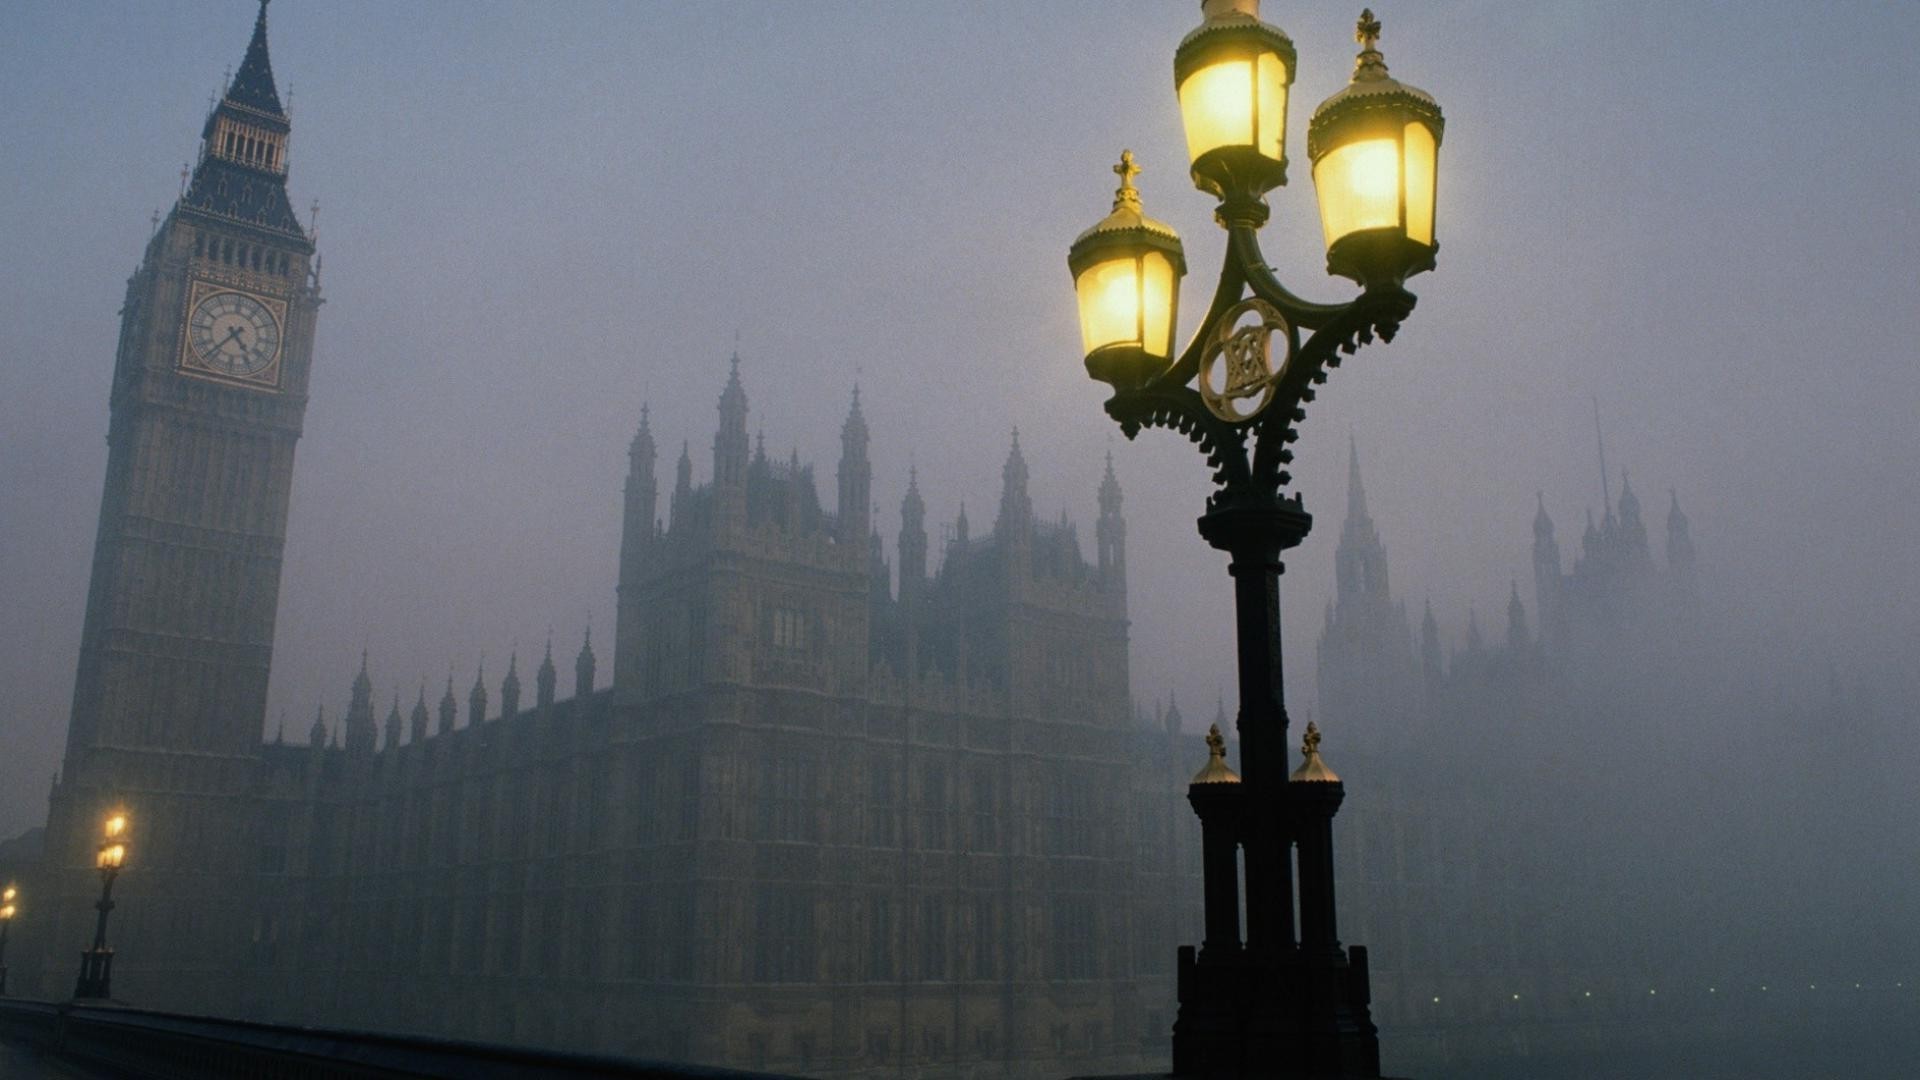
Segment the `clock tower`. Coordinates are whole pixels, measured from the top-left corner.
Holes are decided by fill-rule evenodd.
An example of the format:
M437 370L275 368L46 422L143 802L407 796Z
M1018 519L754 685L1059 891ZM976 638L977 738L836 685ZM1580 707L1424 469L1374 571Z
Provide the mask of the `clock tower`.
M243 60L205 121L199 158L184 193L150 239L126 289L109 405L108 458L63 768L50 808L48 859L81 895L97 887L79 868L91 865L93 833L108 806L128 812L131 838L123 892L144 891L152 934L129 924L125 967L114 973L116 997L146 982L139 1000L166 1007L193 1004L192 980L160 979L160 969L219 964L188 929L219 919L252 844L246 831L256 793L294 456L305 408L319 294L313 246L286 194L290 123L270 69L264 0Z
M252 756L261 742L295 445L301 430L319 295L308 264L315 251L290 205L286 187L290 125L270 68L263 2L244 61L204 124L201 154L186 191L156 231L127 287L110 401L109 456L67 745L68 770L94 751Z

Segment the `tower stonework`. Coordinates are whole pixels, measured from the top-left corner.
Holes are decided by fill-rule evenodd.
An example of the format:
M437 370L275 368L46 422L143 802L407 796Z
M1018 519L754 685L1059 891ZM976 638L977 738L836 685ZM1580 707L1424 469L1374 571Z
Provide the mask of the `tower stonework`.
M253 780L261 746L295 447L305 412L319 290L310 265L315 251L285 192L290 121L276 90L268 53L264 3L241 64L203 124L200 155L185 191L151 237L127 285L109 402L108 458L62 773L50 803L47 860L68 900L56 906L73 922L86 915L94 835L108 806L125 807L133 822L133 867L154 850L142 837L165 838L166 872L126 875L121 899L146 913L118 924L125 958L116 969L115 993L134 993L171 979L181 1004L214 1003L218 980L195 974L220 958L188 955L190 944L177 928L243 915L233 887L250 815L234 811ZM57 939L81 942L81 931L62 924Z

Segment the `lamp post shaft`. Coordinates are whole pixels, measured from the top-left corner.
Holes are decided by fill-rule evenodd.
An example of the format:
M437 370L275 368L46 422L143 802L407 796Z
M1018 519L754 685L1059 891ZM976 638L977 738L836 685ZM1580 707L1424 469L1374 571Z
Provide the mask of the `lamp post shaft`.
M92 948L97 951L105 947L108 916L114 905L111 899L111 892L116 873L113 869L102 870L103 888L100 900L96 904L97 914L96 929Z
M1248 827L1244 833L1247 867L1247 944L1256 955L1272 955L1294 945L1288 836L1282 792L1286 773L1287 718L1284 707L1279 628L1278 563L1272 552L1244 546L1233 552L1230 568L1234 584L1238 646L1239 731L1242 769L1248 800Z
M102 867L101 872L103 885L100 900L96 902L97 917L93 946L82 953L82 965L74 996L78 999L106 999L111 997L110 986L112 951L106 947L106 930L109 912L115 907L110 894L118 868Z
M11 920L0 920L0 996L6 996L7 970L5 963L5 953Z

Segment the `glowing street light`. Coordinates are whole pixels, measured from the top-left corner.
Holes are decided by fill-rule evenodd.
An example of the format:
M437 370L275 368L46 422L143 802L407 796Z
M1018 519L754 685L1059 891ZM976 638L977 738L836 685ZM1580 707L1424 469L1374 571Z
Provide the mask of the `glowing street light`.
M111 897L112 885L124 862L128 847L129 818L125 812L117 810L110 813L103 824L103 838L96 851L96 866L102 877L102 894L95 906L98 914L92 947L82 953L82 965L74 995L75 999L106 999L110 997L110 981L113 952L106 944L106 930L109 912L115 907Z
M1208 544L1228 554L1235 587L1240 697L1240 784L1194 782L1190 791L1209 851L1223 844L1226 873L1206 876L1208 931L1201 949L1181 951L1173 1056L1175 1074L1236 1072L1247 1062L1317 1077L1379 1076L1378 1037L1370 1015L1366 951L1340 945L1331 915L1334 890L1329 826L1345 790L1331 770L1309 768L1318 736L1310 727L1301 772L1289 776L1288 721L1280 694L1279 555L1302 542L1313 523L1297 495L1285 493L1298 425L1330 368L1368 342L1391 340L1416 304L1405 279L1434 267L1437 153L1444 122L1433 97L1388 76L1378 48L1380 21L1363 11L1355 35L1362 46L1351 84L1316 109L1307 138L1331 273L1359 283L1361 295L1338 305L1308 302L1282 286L1259 249L1258 233L1270 217L1267 195L1287 182L1288 101L1298 58L1291 38L1259 17L1259 0L1201 0L1202 23L1180 42L1174 56L1174 81L1194 185L1217 199L1214 218L1226 230L1227 256L1209 308L1184 349L1176 348L1177 300L1186 254L1175 230L1146 216L1132 178L1141 171L1131 151L1122 152L1112 212L1076 237L1068 251L1088 374L1114 391L1104 407L1129 439L1148 427L1170 427L1196 442L1212 468L1214 488L1198 527Z
M0 996L6 996L7 968L5 964L5 953L10 925L17 912L16 899L19 891L14 885L8 884L0 893Z

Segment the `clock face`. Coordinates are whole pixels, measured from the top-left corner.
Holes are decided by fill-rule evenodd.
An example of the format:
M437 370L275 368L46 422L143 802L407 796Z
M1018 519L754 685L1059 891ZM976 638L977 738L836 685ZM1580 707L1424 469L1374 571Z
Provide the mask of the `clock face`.
M280 325L273 312L260 301L249 295L234 291L216 291L200 299L192 308L187 325L187 348L193 365L217 374L238 378L258 378L271 369L279 355L281 344Z

